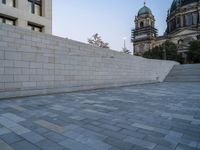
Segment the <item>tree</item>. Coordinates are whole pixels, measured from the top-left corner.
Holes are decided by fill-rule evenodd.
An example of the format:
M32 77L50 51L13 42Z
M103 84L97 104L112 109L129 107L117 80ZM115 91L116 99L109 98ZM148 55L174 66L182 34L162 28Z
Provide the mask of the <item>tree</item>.
M88 43L94 46L100 47L103 48L109 48L109 43L103 42L103 41L97 32L96 34L95 34L90 38L88 39Z
M181 57L178 53L178 49L176 45L173 42L167 41L162 44L162 45L154 47L154 48L148 51L143 54L143 57L153 59L160 59L165 60L163 59L170 60L179 61L179 62L181 61Z
M200 41L198 40L190 42L189 50L188 55L190 61L194 63L200 63Z
M164 52L165 49L166 55L166 60L170 60L179 61L180 58L178 57L180 57L178 53L178 49L176 45L172 42L168 41L167 41L163 43L162 46L163 51L163 55L165 55Z
M131 51L129 50L125 47L123 49L122 47L122 52L127 54L131 54Z
M134 56L141 56L140 53L136 52L134 52Z
M143 54L143 57L151 59L163 59L163 53L162 55L163 51L162 53L162 47L160 46L156 46L156 47L148 51Z

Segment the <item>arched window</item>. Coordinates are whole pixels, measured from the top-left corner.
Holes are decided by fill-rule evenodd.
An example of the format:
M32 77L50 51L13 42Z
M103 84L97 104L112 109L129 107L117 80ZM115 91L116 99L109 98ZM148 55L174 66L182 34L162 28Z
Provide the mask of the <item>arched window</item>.
M176 22L175 17L172 21L171 19L170 26L170 31L174 31L176 28Z
M147 26L150 26L151 24L149 19L147 19Z
M140 22L140 28L143 28L144 26L144 22Z
M192 17L192 13L189 13L185 15L185 25L188 26L192 25L193 24Z
M176 20L176 27L180 27L181 26L181 22L180 17L177 17Z
M178 41L178 44L182 44L183 42L182 38L181 40L180 38Z

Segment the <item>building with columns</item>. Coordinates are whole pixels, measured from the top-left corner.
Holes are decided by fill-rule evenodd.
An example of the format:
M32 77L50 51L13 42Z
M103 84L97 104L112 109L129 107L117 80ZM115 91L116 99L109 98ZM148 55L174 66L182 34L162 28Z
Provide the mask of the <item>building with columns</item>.
M132 40L134 49L134 53L140 55L156 46L158 46L165 42L167 40L171 41L172 42L177 45L178 49L178 53L180 53L181 54L183 58L187 59L187 53L190 40L191 41L196 40L200 38L200 0L174 0L172 3L171 7L168 12L167 21L167 27L166 32L162 35L164 36L157 36L157 31L154 26L155 22L154 16L153 15L151 9L146 6L142 7L139 11L137 16L135 18L135 29L132 30ZM151 30L147 30L147 28L151 28Z
M52 34L52 0L0 0L0 23L3 23L17 26L31 30L37 31L38 32L42 32L50 34Z

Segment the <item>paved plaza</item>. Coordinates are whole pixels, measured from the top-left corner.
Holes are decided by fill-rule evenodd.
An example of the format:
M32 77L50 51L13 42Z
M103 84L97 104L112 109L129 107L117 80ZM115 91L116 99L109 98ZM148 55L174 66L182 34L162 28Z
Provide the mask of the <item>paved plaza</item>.
M37 150L41 149L48 150L196 150L200 149L200 83L191 83L168 83L141 85L108 89L70 93L46 96L31 97L0 101L0 150Z

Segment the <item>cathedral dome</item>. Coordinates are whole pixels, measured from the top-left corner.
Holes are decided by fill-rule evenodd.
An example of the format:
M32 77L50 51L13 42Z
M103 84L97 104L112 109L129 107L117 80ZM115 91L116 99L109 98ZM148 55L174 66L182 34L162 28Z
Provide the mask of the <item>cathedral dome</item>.
M139 10L138 15L148 14L152 14L152 12L150 8L146 6L143 7Z
M198 0L173 0L170 10L170 12L176 11L175 10L179 7L181 7L189 4L194 2L198 2Z

